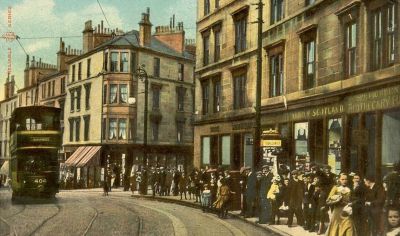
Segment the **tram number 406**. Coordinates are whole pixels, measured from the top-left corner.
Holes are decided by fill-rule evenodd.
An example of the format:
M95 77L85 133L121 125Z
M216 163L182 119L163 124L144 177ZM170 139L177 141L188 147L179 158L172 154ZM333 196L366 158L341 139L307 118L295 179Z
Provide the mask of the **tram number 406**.
M45 183L48 181L45 179L36 179L35 178L34 183L41 183L39 184L44 183Z

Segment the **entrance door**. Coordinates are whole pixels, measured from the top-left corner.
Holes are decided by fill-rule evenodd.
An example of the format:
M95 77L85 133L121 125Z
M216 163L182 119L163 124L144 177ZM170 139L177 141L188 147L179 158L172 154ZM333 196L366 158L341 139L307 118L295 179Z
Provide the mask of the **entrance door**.
M233 135L233 159L231 167L234 170L238 170L240 169L242 152L240 151L242 150L241 147L242 147L241 142L242 144L241 137L242 135L239 133Z
M324 148L323 142L324 144L324 124L323 119L319 119L321 120L314 120L310 121L309 126L309 151L310 157L314 162L322 164L326 164L327 162L326 158L324 157L323 146Z

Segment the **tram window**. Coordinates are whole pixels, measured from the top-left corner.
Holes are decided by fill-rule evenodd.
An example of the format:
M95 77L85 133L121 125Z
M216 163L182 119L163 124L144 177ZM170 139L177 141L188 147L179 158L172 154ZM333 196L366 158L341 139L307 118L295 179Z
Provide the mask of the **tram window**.
M26 121L26 130L35 130L36 128L36 123L35 119L31 118L27 118Z

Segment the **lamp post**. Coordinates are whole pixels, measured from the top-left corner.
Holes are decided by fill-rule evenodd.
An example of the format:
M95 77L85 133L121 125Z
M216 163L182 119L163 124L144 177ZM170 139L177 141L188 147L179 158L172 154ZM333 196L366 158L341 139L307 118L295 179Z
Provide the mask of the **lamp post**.
M145 90L144 95L145 95L144 104L144 125L143 144L143 165L146 166L147 164L147 129L148 109L148 77L147 73L145 69L145 65L143 64L141 65L140 65L136 72L136 74L141 81L144 82L145 86Z

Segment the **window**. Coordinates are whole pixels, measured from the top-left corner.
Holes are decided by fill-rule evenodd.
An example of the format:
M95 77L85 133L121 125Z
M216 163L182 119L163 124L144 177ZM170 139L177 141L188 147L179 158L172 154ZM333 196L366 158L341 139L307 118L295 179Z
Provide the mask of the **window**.
M108 139L111 140L116 139L117 135L117 119L111 118L113 119L109 119L109 134Z
M351 76L356 74L356 57L357 41L356 36L357 38L357 23L355 22L351 22L346 25L346 30L345 57L345 68L346 74L347 76Z
M208 81L204 81L206 82L203 82L201 86L202 86L202 109L203 115L205 115L209 113L208 107L209 103L209 85Z
M178 122L176 123L177 131L177 142L179 143L183 143L183 139L184 125L186 123L182 122Z
M315 3L315 0L306 0L306 6L307 6L311 5Z
M281 53L274 55L270 56L270 84L270 94L269 92L270 97L272 97L279 96L283 94L283 85L284 81L283 74L283 53Z
M213 109L214 113L220 112L221 110L221 95L222 97L221 90L221 81L220 79L216 79L214 82L214 90Z
M60 87L61 94L65 93L65 77L64 77L62 78L61 79L61 89Z
M84 121L84 141L88 141L89 139L90 123L90 116L85 116L83 117Z
M106 134L107 128L107 122L106 118L103 118L102 121L102 139L105 140L107 136L107 132Z
M209 34L203 36L203 65L205 66L209 64Z
M210 147L210 137L203 137L202 140L202 163L203 165L210 164L210 156L211 152Z
M233 76L233 90L234 88L233 100L234 104L233 105L234 109L238 109L246 107L246 75L245 73L241 73Z
M75 99L75 91L76 93L75 89L71 89L70 92L70 108L71 112L74 111L75 107L75 101L74 103Z
M271 24L273 24L281 20L284 16L284 0L271 0Z
M126 125L126 119L119 119L119 132L118 139L121 140L126 140L126 131L127 133L126 127L127 123Z
M55 80L53 80L52 83L52 96L56 95L55 94Z
M118 72L118 52L111 52L111 72Z
M91 59L89 59L91 58L87 59L87 77L88 79L91 75Z
M78 80L81 80L82 78L82 64L80 61L78 64Z
M127 103L128 97L127 85L125 84L120 84L119 87L119 99L120 103Z
M396 44L396 37L395 37L398 26L398 24L396 28L396 17L397 19L396 5L394 4L389 4L388 8L387 9L387 27L384 28L387 29L387 50L388 64L393 64L395 61L395 56L396 50L395 52Z
M372 70L376 70L390 65L394 63L395 59L395 43L396 27L395 23L396 15L396 9L395 4L387 4L373 10L371 15L372 31L372 59L371 57L372 65L371 64Z
M124 53L121 53L120 71L123 72L128 72L128 53L126 52L122 52Z
M72 65L72 75L71 82L74 82L75 80L75 65Z
M74 123L74 119L69 119L70 133L69 137L69 141L72 142L73 140Z
M45 98L46 96L46 84L42 84L41 88L42 86L42 98Z
M75 141L80 141L80 119L79 117L75 119Z
M184 111L184 102L185 92L185 88L181 87L177 87L176 91L177 93L177 97L178 103L177 105L178 111Z
M219 0L215 0L215 8L219 8Z
M108 71L108 52L105 52L104 56L103 69L106 71Z
M184 81L184 64L180 63L178 63L178 80L180 81Z
M90 109L90 96L91 84L89 83L84 85L85 89L85 106L86 110Z
M221 31L220 33L220 28L218 28L214 30L214 46L215 44L214 53L214 62L218 62L220 58L220 52L221 48L220 41L220 37Z
M204 0L204 15L208 15L210 12L210 0Z
M222 147L221 151L222 161L222 165L230 165L231 163L231 138L228 134L227 136L222 136L221 143L221 147Z
M135 126L134 119L130 119L129 122L129 139L133 140L134 139L135 131Z
M117 93L118 85L114 84L111 84L110 87L109 102L110 104L117 103Z
M152 90L153 100L152 105L152 109L155 110L159 109L160 97L160 88L156 87L153 87Z
M155 57L153 60L154 66L153 64L154 68L152 69L154 69L153 74L154 77L160 77L160 58Z
M315 86L315 40L313 39L303 44L304 61L303 64L303 89L307 89L311 88Z
M382 48L383 44L382 23L382 9L379 9L372 13L372 20L373 28L372 26L373 36L373 45L372 49L373 53L373 61L372 59L373 64L373 68L374 70L379 69L382 67Z
M47 97L50 97L51 95L51 82L50 80L47 84L48 89L47 90Z
M234 17L235 35L235 53L239 53L245 51L246 49L246 40L247 20L247 11L236 14Z
M153 122L151 123L152 131L152 140L154 141L158 141L159 129L159 123L155 122Z
M80 109L81 93L81 87L78 87L76 91L77 91L76 94L76 108L78 112Z

